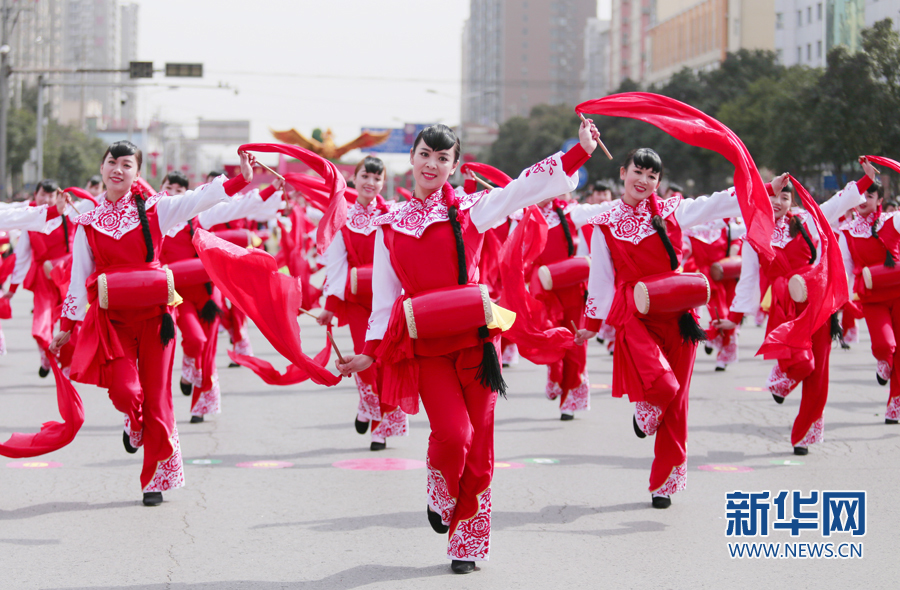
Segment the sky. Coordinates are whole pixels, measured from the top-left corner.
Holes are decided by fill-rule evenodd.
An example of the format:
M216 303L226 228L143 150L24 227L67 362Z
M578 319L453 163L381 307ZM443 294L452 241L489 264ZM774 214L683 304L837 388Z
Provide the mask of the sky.
M203 62L204 79L175 79L184 85L227 86L231 89L147 88L140 91L138 116L141 126L152 118L194 126L198 119L250 119L252 142L273 141L268 129L295 129L308 136L316 127L333 129L338 144L354 139L362 127L400 127L404 122L458 124L460 115L461 40L464 22L469 16L469 0L258 0L251 2L212 0L136 0L139 8L138 60L153 61L157 69L167 62ZM598 0L598 15L608 18L611 0ZM157 73L155 82L172 82Z

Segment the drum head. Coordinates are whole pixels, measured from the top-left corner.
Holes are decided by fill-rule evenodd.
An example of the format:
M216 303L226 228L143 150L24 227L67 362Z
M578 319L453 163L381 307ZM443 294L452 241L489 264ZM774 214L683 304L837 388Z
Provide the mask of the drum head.
M798 275L793 275L789 280L788 286L790 297L791 295L792 300L798 303L803 303L807 301L808 293L806 283L802 276Z
M644 282L638 282L634 288L634 300L638 312L645 315L650 311L650 301L649 292Z

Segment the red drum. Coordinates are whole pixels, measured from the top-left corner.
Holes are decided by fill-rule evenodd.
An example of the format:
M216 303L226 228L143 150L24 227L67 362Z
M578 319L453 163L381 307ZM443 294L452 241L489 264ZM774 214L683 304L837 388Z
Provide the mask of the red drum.
M588 280L590 269L590 257L574 257L539 267L538 272L538 276L542 286L545 291L551 291L555 289L562 289L583 283Z
M725 258L711 264L710 269L710 275L713 280L717 282L721 282L727 280L739 279L741 271L741 257L739 256Z
M46 278L53 280L54 272L55 268L57 271L57 277L61 276L59 273L71 268L72 254L70 253L58 258L50 260L46 260L43 265L43 270Z
M404 307L409 335L412 339L425 338L441 338L470 332L493 322L493 313L487 287L483 285L464 285L425 292L404 301Z
M99 306L103 309L121 310L126 309L135 309L163 305L173 305L175 297L174 278L171 269L150 269L137 271L123 271L100 274L97 281Z
M672 272L649 277L643 281L636 283L634 290L634 301L639 313L646 315L668 314L686 311L707 304L710 297L710 284L704 275L700 273L676 273Z
M897 287L900 283L900 267L886 267L882 265L867 267L863 268L862 273L864 283L867 289L880 289L892 287Z
M349 275L349 285L351 294L358 297L371 297L372 293L372 265L367 265L358 267L351 268Z
M800 275L794 274L796 275L791 276L788 282L788 289L790 297L794 302L801 303L805 303L808 298L808 291L805 279Z
M249 248L253 246L252 234L249 230L243 229L229 229L215 232L215 236L243 248Z
M176 289L204 284L210 281L209 275L203 266L201 259L197 258L190 258L171 263L167 265L173 275Z

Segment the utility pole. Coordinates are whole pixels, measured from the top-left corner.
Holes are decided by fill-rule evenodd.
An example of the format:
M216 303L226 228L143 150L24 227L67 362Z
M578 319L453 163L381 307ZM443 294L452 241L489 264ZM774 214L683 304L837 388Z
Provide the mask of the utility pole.
M44 142L44 130L45 78L43 73L38 76L37 88L38 92L37 97L37 110L36 149L36 174L38 183L43 180L43 164Z
M2 0L2 11L0 29L0 47L0 198L5 200L8 196L7 175L8 146L7 141L7 133L9 102L9 68L8 59L10 50L9 43L9 28L8 24L10 11L7 0Z

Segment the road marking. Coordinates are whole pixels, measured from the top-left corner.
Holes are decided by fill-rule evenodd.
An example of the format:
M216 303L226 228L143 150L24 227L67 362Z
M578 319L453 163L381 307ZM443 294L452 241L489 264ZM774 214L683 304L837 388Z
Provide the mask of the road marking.
M709 464L711 465L702 465L697 468L705 471L726 472L748 472L753 471L753 469L745 466L725 465Z
M279 461L261 460L259 461L238 463L236 466L240 468L265 469L276 469L292 467L294 463Z
M383 471L408 470L425 468L426 464L422 461L400 458L365 458L361 459L353 459L335 462L332 466L340 469L373 471Z
M62 463L47 461L39 461L31 460L29 461L17 461L8 463L5 465L9 468L36 469L51 468L62 467Z

